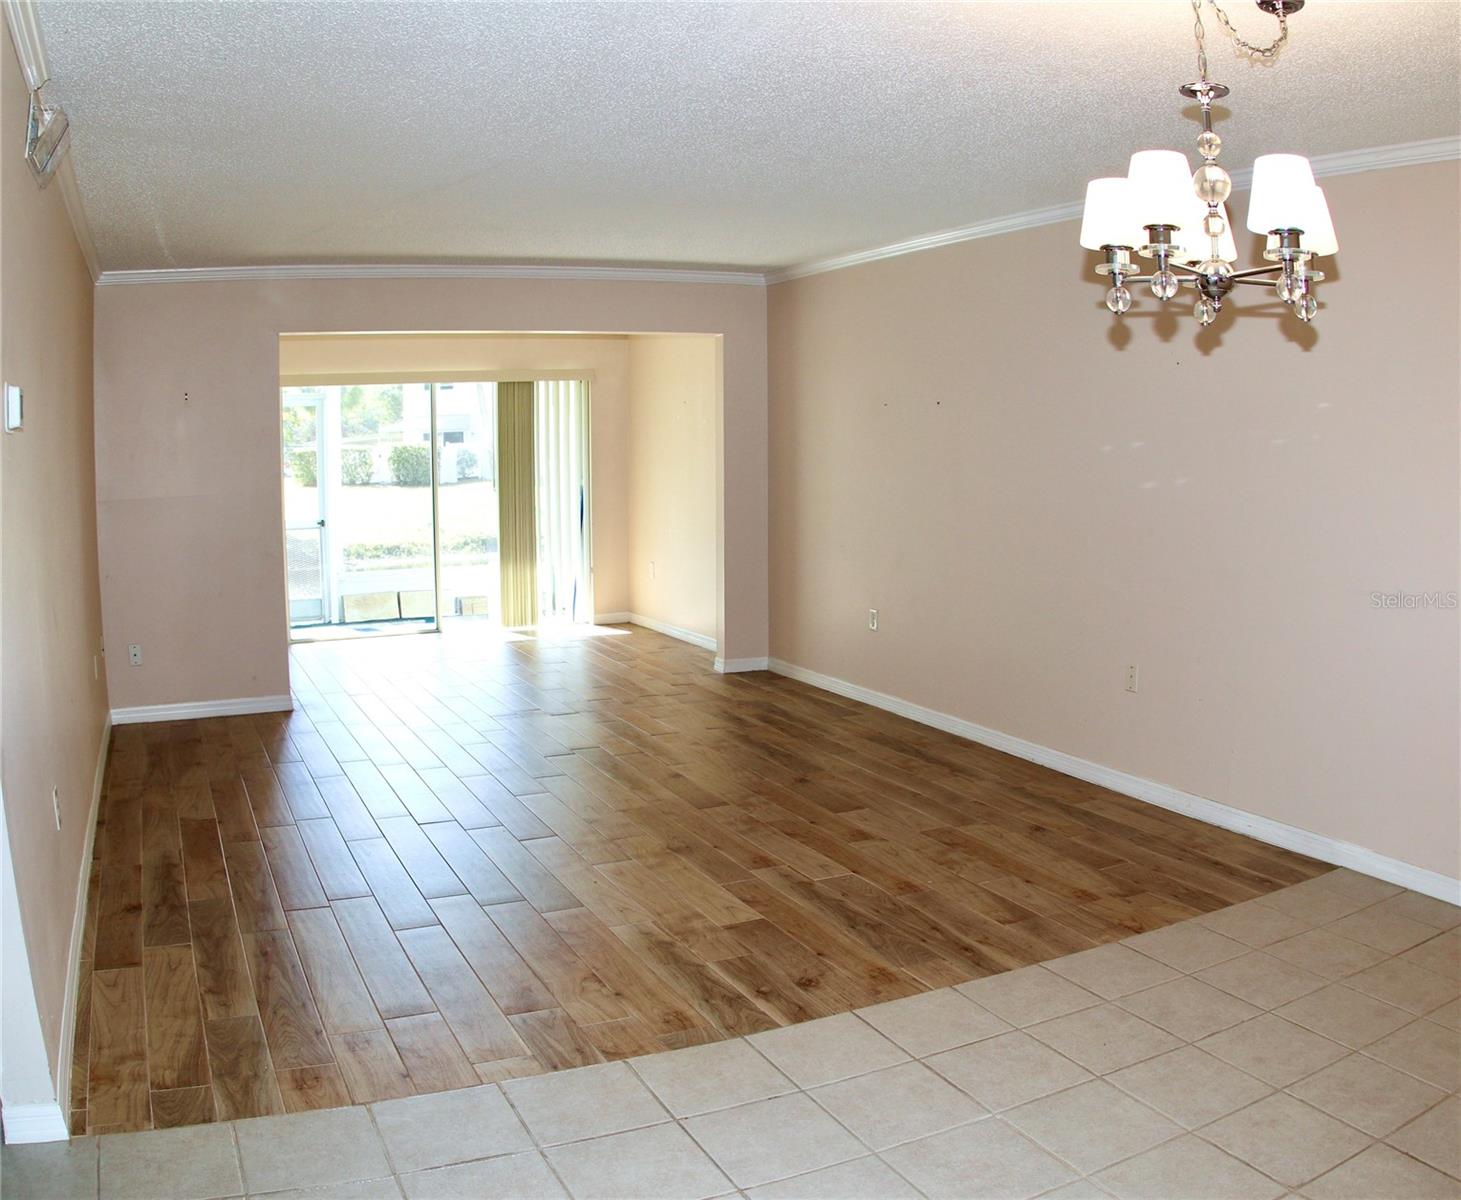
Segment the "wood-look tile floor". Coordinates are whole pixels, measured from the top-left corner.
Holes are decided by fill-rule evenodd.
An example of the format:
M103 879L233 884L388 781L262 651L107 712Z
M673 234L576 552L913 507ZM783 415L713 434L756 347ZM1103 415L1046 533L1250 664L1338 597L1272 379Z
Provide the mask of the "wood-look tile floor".
M311 1109L449 1089L742 1035L945 986L1148 931L1312 877L1330 868L772 674L714 675L708 653L638 628L515 640L468 627L439 635L297 646L292 653L293 713L118 727L112 736L89 904L72 1078L74 1131L104 1133Z

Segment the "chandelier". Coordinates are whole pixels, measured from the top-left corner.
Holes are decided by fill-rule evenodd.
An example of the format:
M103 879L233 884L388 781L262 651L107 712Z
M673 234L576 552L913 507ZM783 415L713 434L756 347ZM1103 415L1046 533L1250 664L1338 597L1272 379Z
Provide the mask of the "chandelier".
M1179 87L1179 94L1199 104L1203 129L1196 139L1202 162L1194 174L1185 153L1171 150L1143 150L1132 155L1126 177L1094 179L1088 183L1080 239L1081 246L1104 254L1096 271L1112 279L1105 304L1117 317L1129 311L1133 301L1129 285L1147 283L1158 301L1171 301L1185 284L1197 292L1194 314L1203 327L1212 324L1236 285L1271 286L1302 322L1311 322L1318 309L1312 286L1324 277L1311 267L1315 258L1336 253L1338 246L1324 193L1315 181L1308 159L1295 154L1267 154L1255 159L1247 219L1248 231L1266 236L1265 266L1235 270L1237 249L1225 206L1232 189L1231 175L1217 163L1223 140L1212 128L1212 103L1229 95L1229 87L1209 81L1202 8L1206 2L1240 49L1253 58L1274 60L1288 38L1288 17L1302 8L1305 0L1256 0L1259 8L1277 18L1280 32L1267 47L1245 43L1215 0L1192 0L1199 81ZM1152 273L1141 275L1132 254L1154 261Z

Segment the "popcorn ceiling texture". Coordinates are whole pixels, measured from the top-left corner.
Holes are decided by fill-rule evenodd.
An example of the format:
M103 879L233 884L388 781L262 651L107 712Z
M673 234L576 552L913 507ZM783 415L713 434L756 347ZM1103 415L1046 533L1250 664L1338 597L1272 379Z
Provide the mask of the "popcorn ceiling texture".
M76 175L104 269L291 263L545 261L779 267L1079 198L1089 176L1122 172L1129 151L1149 144L1190 148L1197 127L1182 118L1175 88L1196 73L1187 4L635 4L39 2L38 17L50 59L53 95L72 115ZM1232 117L1221 122L1230 170L1277 149L1316 155L1457 133L1459 5L1438 2L1311 4L1294 20L1291 44L1275 68L1249 65L1209 18L1212 77L1233 86ZM1227 4L1248 39L1267 40L1274 24L1245 0Z

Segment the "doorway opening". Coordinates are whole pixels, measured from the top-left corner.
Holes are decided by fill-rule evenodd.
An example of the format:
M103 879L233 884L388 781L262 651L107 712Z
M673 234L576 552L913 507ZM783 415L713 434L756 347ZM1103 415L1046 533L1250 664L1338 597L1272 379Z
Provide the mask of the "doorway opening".
M297 641L439 630L446 621L513 628L592 620L588 384L582 379L526 381L334 382L281 387L282 482L288 614L291 638Z

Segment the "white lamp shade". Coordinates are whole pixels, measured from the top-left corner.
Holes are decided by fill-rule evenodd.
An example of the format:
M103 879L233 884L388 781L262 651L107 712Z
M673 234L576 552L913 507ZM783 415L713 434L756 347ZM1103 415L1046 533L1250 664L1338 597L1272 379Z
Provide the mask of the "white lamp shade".
M1302 229L1301 245L1316 255L1325 256L1335 254L1338 249L1338 242L1324 192L1317 184L1309 195L1309 202L1298 227Z
M1191 207L1173 240L1178 249L1175 255L1179 261L1191 264L1202 262L1212 257L1212 240L1204 231L1204 221L1209 212L1207 206L1194 195L1191 200ZM1230 263L1235 262L1238 256L1236 242L1226 205L1220 205L1218 214L1224 223L1225 229L1218 241L1217 257Z
M1181 225L1184 216L1190 213L1194 195L1190 165L1185 155L1177 151L1150 150L1134 153L1130 160L1128 175L1131 184L1133 211L1138 225L1160 224Z
M1303 156L1288 154L1271 154L1257 157L1254 164L1247 225L1251 232L1266 234L1275 229L1303 227L1298 220L1312 209L1311 193L1315 185L1309 160Z
M1301 229L1300 247L1317 256L1327 256L1337 253L1339 246L1322 188L1315 186L1309 204L1300 221L1295 227ZM1271 233L1267 239L1267 249L1271 251L1278 248L1278 237Z
M1079 244L1086 249L1098 250L1105 245L1139 247L1145 240L1145 232L1135 221L1132 214L1129 181L1123 177L1093 179L1088 184Z

